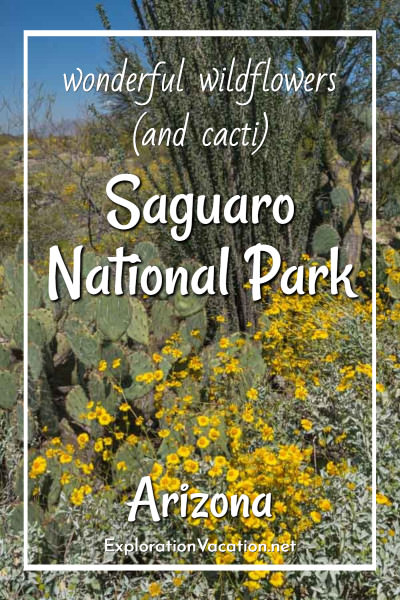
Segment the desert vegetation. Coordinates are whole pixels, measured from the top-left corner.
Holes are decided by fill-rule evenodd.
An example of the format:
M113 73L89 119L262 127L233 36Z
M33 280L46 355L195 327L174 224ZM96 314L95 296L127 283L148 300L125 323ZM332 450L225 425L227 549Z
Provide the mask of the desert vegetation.
M185 55L188 88L211 65L228 64L235 56L238 68L267 57L278 71L337 72L340 84L332 95L324 84L314 95L264 94L257 90L250 104L239 107L227 93L181 97L154 94L151 122L177 128L189 110L195 118L184 147L141 148L140 158L133 154L131 132L141 113L133 94L104 92L99 103L67 129L52 121L50 104L44 130L37 119L47 101L38 93L29 134L29 253L28 358L23 353L22 138L2 135L0 141L3 203L0 332L1 501L3 550L0 554L0 574L3 598L173 598L274 598L391 599L400 597L400 583L395 572L398 552L399 445L398 420L400 286L398 108L398 11L391 3L323 2L320 8L309 2L256 3L249 12L245 5L196 2L189 12L185 3L147 2L132 5L142 29L246 29L378 29L376 298L372 298L372 170L371 53L370 38L145 38L146 66L164 60L172 73ZM49 247L57 244L70 265L74 246L84 244L84 274L120 247L143 258L139 269L218 265L220 247L229 245L232 255L228 296L165 295L84 295L73 302L61 280L59 301L48 298ZM117 190L141 206L154 194L202 193L209 199L221 189L229 196L290 193L296 202L296 217L289 228L264 217L258 225L201 224L194 218L190 237L178 245L171 237L172 222L150 225L143 222L128 232L115 231L107 221L106 183L117 173L135 173L142 181L138 192L122 182ZM246 248L262 240L279 248L285 265L302 264L307 279L310 267L329 265L330 248L339 245L342 264L353 263L352 282L358 298L329 294L329 281L314 295L284 295L276 281L264 286L261 301L252 301L249 269L239 261ZM169 517L154 524L149 511L139 510L136 522L127 521L128 506L142 477L150 476L156 500L189 484L192 493L256 496L270 490L273 516L185 518L171 509ZM265 571L166 573L21 573L23 494L23 361L28 359L29 439L28 466L29 560L36 564L112 563L138 565L143 562L265 565ZM208 538L209 543L295 543L295 552L196 552L151 554L104 552L105 537L143 541ZM198 144L198 131L211 122L216 129L239 122L256 123L267 110L272 128L266 151L250 157L243 147L219 149ZM282 564L364 564L372 562L371 506L377 500L378 571L361 573L286 572L275 569ZM378 491L372 498L372 345L373 299L376 303ZM110 71L120 69L126 58L131 71L145 68L141 54L126 40L110 39ZM111 27L104 9L97 7L104 28Z

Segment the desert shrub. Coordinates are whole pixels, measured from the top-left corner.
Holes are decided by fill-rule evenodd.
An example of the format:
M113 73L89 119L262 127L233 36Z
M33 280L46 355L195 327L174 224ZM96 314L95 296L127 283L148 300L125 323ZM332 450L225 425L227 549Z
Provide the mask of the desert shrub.
M130 539L133 531L140 540L149 541L156 531L157 539L173 539L180 530L188 541L206 533L210 542L239 540L297 542L295 554L211 554L201 557L188 554L179 558L196 563L204 559L218 563L237 561L262 564L290 562L370 562L371 478L371 349L368 343L371 327L371 304L359 288L359 300L321 293L313 297L284 296L281 292L266 288L262 315L257 323L247 323L247 333L230 334L225 314L215 315L216 341L204 345L199 329L173 330L164 334L157 350L135 372L134 381L127 386L124 373L126 356L122 348L96 364L96 380L113 389L112 404L93 395L77 403L73 413L79 429L63 428L54 437L44 430L39 452L33 452L30 463L31 501L39 505L52 524L52 531L43 527L43 518L31 533L35 560L88 561L138 561L146 559L135 554L127 557L104 555L104 537ZM156 496L177 491L185 481L201 492L235 494L246 490L254 496L268 489L274 498L272 519L217 519L211 516L203 522L184 520L176 513L155 526L148 514L141 510L133 527L127 520L126 500L131 500L141 476L151 475ZM278 594L293 594L289 576L254 572L231 578L250 592L268 589ZM384 291L378 301L381 332L396 325L398 308L390 309ZM126 397L132 385L140 387L141 401ZM384 384L379 381L378 392L381 398L386 393ZM392 370L397 366L395 353L387 366ZM387 495L377 497L388 507L391 501ZM70 413L74 403L67 403Z

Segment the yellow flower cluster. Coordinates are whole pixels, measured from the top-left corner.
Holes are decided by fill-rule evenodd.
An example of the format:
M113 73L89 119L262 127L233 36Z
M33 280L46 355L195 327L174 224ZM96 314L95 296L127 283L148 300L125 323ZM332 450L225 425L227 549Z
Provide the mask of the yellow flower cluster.
M47 461L44 457L38 456L33 460L29 474L29 477L33 479L46 472L47 465Z
M162 380L164 375L162 370L160 369L159 369L154 372L146 372L142 374L138 374L135 378L137 382L143 382L147 384L151 384L154 380L158 382Z
M47 471L47 461L55 460L62 469L60 482L72 504L80 507L89 493L102 494L114 484L124 491L124 480L130 472L129 450L143 459L157 498L165 492L178 492L182 484L189 484L188 495L199 492L226 494L228 499L235 495L246 494L251 501L265 491L272 491L272 517L260 518L254 516L233 518L228 515L218 519L210 511L207 519L187 518L188 536L198 537L205 529L211 542L235 544L241 540L265 545L299 543L303 535L328 519L333 507L330 492L334 478L347 479L342 485L350 495L356 486L347 478L349 467L341 451L346 443L346 432L336 426L322 426L304 401L324 383L322 379L328 373L333 383L331 392L335 399L350 389L365 388L365 379L372 376L372 366L358 357L351 361L351 353L342 355L350 321L356 327L369 325L371 317L371 304L364 299L360 302L322 294L314 296L286 296L269 288L268 303L258 323L250 324L247 333L230 335L223 314L214 318L217 324L216 341L201 351L189 352L180 334L176 332L161 344L153 345L151 354L155 369L136 374L135 380L153 390L154 411L149 419L136 410L134 404L124 396L123 384L111 370L119 368L122 359L116 359L109 365L102 359L97 370L118 389L115 410L107 409L95 398L88 403L84 415L88 425L87 430L77 435L73 444L55 438L47 445L44 458L38 457L32 463L30 477L38 477ZM286 555L277 549L271 552L229 552L210 554L217 564L245 563L266 566L266 571L249 571L244 583L249 593L259 591L264 578L274 589L283 587L286 579L281 571L268 572L268 565L282 565ZM300 400L295 406L305 407L295 419L295 441L284 438L279 430L274 430L274 411L269 406L271 391L267 378L279 382L285 401ZM256 376L252 369L254 355L265 365L267 375ZM325 452L328 444L342 444L333 455L321 454L317 472L315 452ZM149 584L148 593L152 598L163 593L159 582ZM379 493L376 502L390 506L390 499ZM182 521L177 511L176 518L176 528L181 527ZM190 336L198 338L199 330L193 329Z
M91 410L85 415L82 416L86 417L89 421L97 420L100 425L104 426L108 425L114 421L114 419L109 413L101 404L102 403L98 403L93 411L94 404L93 401L88 403L87 408Z
M76 506L80 506L83 502L85 496L91 494L92 490L91 486L87 484L78 488L74 488L70 496L70 502Z

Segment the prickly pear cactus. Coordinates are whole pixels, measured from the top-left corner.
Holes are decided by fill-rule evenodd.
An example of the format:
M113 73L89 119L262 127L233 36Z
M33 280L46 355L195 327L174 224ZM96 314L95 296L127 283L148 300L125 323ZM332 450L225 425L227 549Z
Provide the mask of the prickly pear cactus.
M29 265L28 372L28 444L35 447L39 439L46 445L54 437L60 437L63 443L77 444L77 432L84 430L94 437L104 435L104 428L99 419L87 420L88 401L98 402L116 420L121 419L120 404L125 400L139 413L149 418L155 414L155 385L165 381L171 369L183 369L179 362L193 352L201 352L207 332L206 298L194 295L167 297L164 291L156 296L142 299L116 295L94 297L83 291L80 301L72 302L61 279L57 285L62 299L54 303L48 299L47 277L40 278ZM4 339L0 349L0 407L16 423L18 439L22 441L24 418L21 396L22 382L22 355L23 343L22 264L20 256L6 261L4 266L3 295L0 300L0 336ZM47 544L56 546L66 531L60 532L51 518L52 512L59 502L73 491L73 482L61 486L62 465L57 461L49 462L44 481L46 500L38 517L45 534ZM112 474L118 489L126 489L150 469L143 444L131 446L125 442L113 459ZM155 244L143 241L134 249L141 257L140 271L156 265L165 270ZM179 353L167 355L161 351L173 333L180 333L176 337ZM100 258L89 252L84 258L83 272L100 263ZM17 506L11 519L13 528L19 529L21 507ZM197 266L190 260L185 267L192 271ZM29 479L30 493L38 482ZM196 389L187 389L188 394L197 395ZM68 470L74 474L75 465L71 463ZM121 462L126 463L126 470L121 468Z
M0 408L7 410L11 410L16 404L18 395L17 381L14 373L4 369L0 369Z
M21 349L23 344L19 345L21 340L18 331L19 322L22 326L22 311L15 296L10 291L0 300L0 334L14 345L18 345Z
M131 379L131 383L130 386L124 389L125 396L130 400L134 400L139 398L152 391L156 382L154 379L145 380L147 379L137 380L137 377L142 375L144 373L150 373L154 371L154 365L150 357L145 352L134 352L129 357L129 363Z
M68 315L81 321L85 323L90 323L94 320L95 316L95 305L96 299L91 295L86 292L84 292L79 300L73 302L70 306L68 311Z
M130 298L131 314L131 319L126 332L131 339L143 345L148 345L149 341L149 324L146 310L143 304L137 298Z
M312 245L314 254L322 256L328 255L332 247L338 246L340 238L338 232L331 226L327 224L323 224L316 228L313 236Z
M105 340L116 341L120 339L127 330L131 322L132 310L130 302L128 297L124 295L118 296L112 294L108 296L102 295L96 299L96 322L98 330Z
M347 190L343 187L338 186L338 187L333 188L331 192L330 193L330 197L332 204L335 208L341 208L347 204L349 200L349 195Z
M29 342L28 349L28 359L30 372L34 380L38 380L43 370L44 366L43 356L41 347L36 344L32 342Z
M400 272L396 272L389 275L387 281L387 285L390 295L395 299L400 299Z
M117 489L124 490L130 487L136 488L142 476L147 474L151 468L152 460L143 454L142 447L137 445L133 446L126 442L127 443L122 444L114 456L112 462L113 482ZM118 468L122 462L125 465L123 469Z
M182 338L186 343L191 345L196 352L202 347L207 331L207 317L205 308L183 320L180 325L179 332Z
M207 301L207 295L200 296L190 292L186 295L182 295L180 292L176 292L173 297L173 302L174 308L178 316L185 318L195 314L204 308ZM194 261L185 261L182 265L188 272L189 276L202 266Z
M7 345L1 345L0 348L0 369L6 369L10 366L11 362L11 350L9 346Z
M97 366L100 359L100 346L98 336L90 332L83 322L76 319L66 319L64 326L64 331L67 339L76 357L85 365L93 367Z
M207 299L204 297L198 296L193 293L189 293L188 295L184 296L178 292L174 296L174 307L177 314L181 317L188 317L202 310L206 303Z
M23 503L21 502L15 506L9 516L8 521L8 525L14 534L18 534L23 528ZM36 522L40 523L43 518L43 512L39 505L33 502L29 502L28 509L28 515L29 523L31 524Z
M134 249L134 252L137 253L141 260L141 266L145 267L146 266L153 265L155 261L159 261L160 259L159 253L157 247L151 242L145 241L137 244Z
M177 316L171 303L160 300L154 300L151 311L151 325L152 333L155 339L160 342L166 339L179 328L179 321Z
M88 399L83 389L79 386L75 386L68 394L66 398L66 409L68 413L73 420L78 423L86 423L85 419L85 415L87 412L86 404L87 406Z

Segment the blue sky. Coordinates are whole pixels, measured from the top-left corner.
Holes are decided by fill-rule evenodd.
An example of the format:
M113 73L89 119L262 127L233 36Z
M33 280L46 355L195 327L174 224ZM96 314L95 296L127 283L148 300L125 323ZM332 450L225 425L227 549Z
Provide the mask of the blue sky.
M30 0L2 0L2 17L0 25L0 69L1 73L0 98L6 97L17 113L22 106L23 56L23 29L103 29L96 8L97 0L41 0L34 2ZM57 94L54 109L56 118L72 119L78 116L86 102L94 100L87 94L66 94L63 85L63 72L70 73L77 66L94 73L100 67L106 66L108 57L107 42L106 38L30 38L29 47L29 69L30 83L43 84L46 92ZM102 3L111 22L112 27L116 29L139 29L136 21L129 0L104 0ZM0 130L5 131L9 125L6 111L0 111Z

